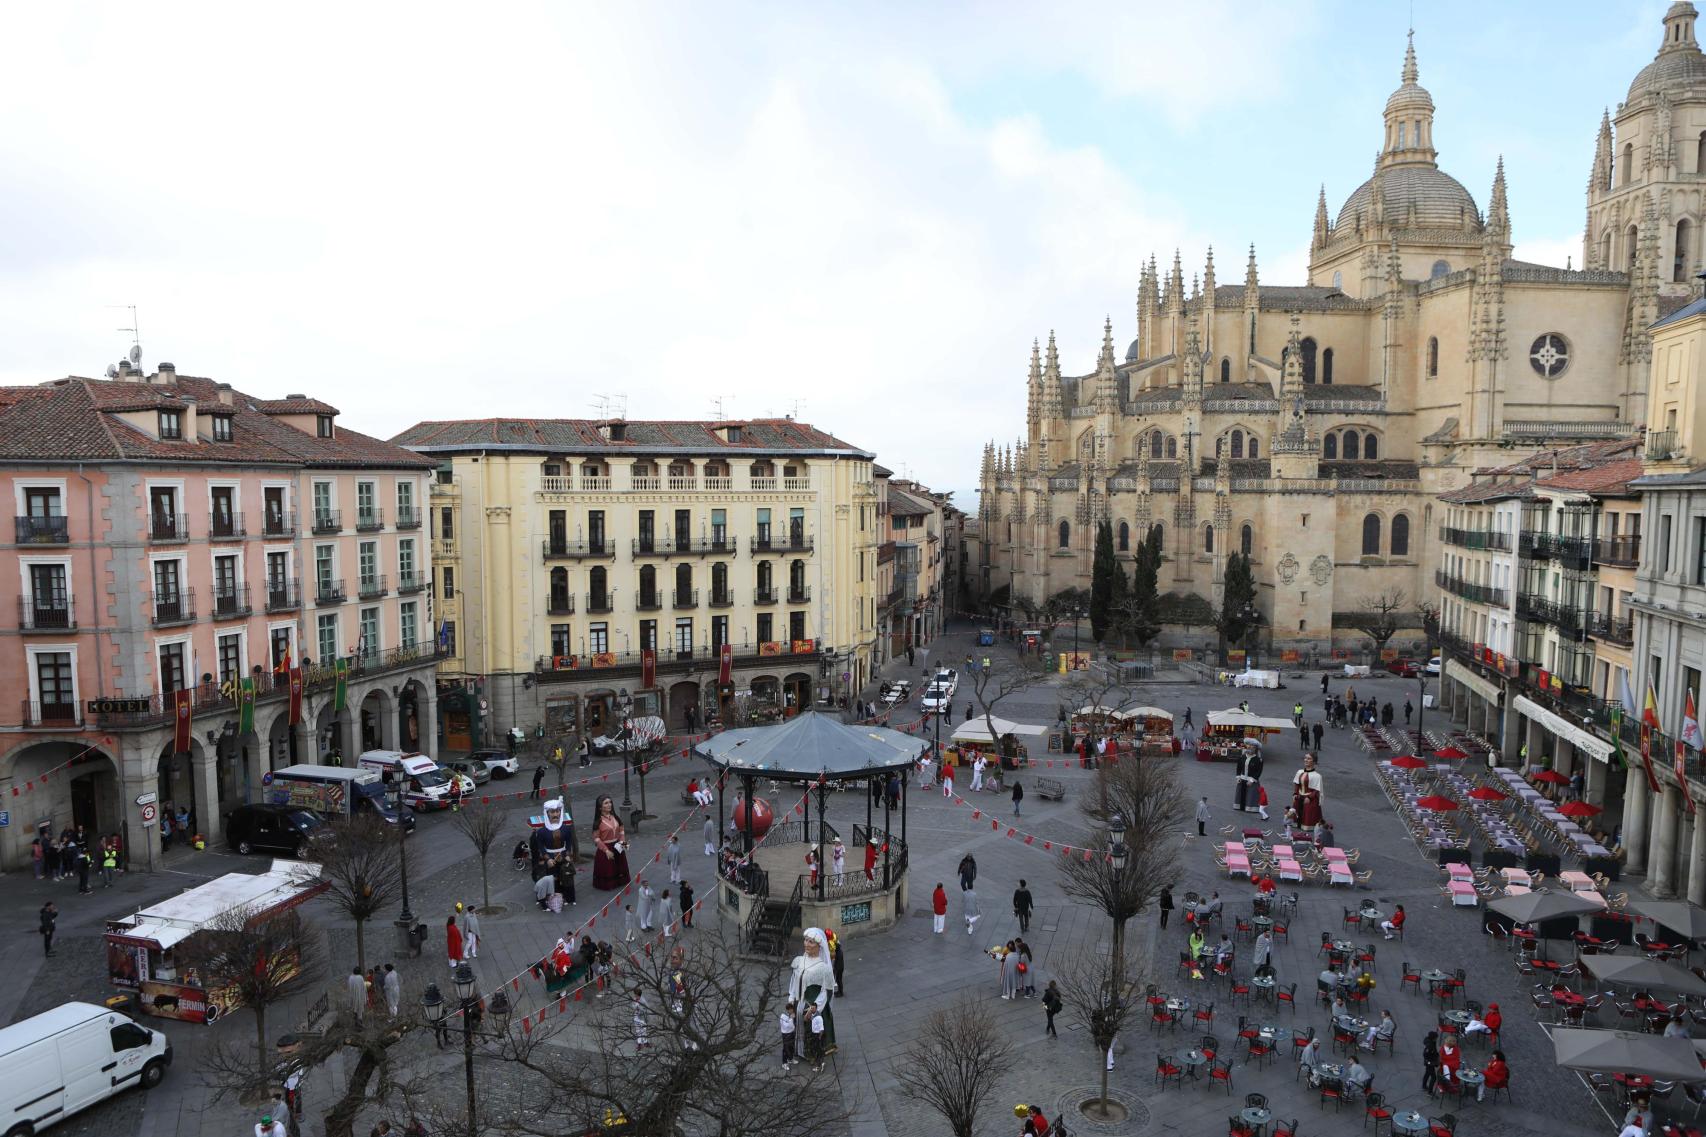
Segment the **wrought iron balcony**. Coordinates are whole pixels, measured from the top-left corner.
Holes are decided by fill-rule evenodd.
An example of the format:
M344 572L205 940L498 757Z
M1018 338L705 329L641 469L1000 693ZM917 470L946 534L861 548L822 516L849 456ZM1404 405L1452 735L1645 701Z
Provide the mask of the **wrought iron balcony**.
M1586 639L1588 623L1588 613L1569 603L1539 598L1525 592L1518 594L1516 610L1518 618L1548 624L1566 636L1578 641Z
M699 591L695 589L683 589L679 588L672 591L672 607L677 610L685 610L697 608L699 604Z
M546 539L542 544L542 555L544 560L595 558L615 558L615 542L608 538L594 541L588 540L571 540L565 539Z
M643 589L636 592L635 607L637 611L657 611L663 607L663 593L655 588L649 591Z
M566 615L573 614L575 610L574 596L572 594L556 593L547 598L547 615Z
M400 595L414 594L422 591L427 587L428 580L427 575L417 572L400 573L396 585L396 592Z
M194 588L162 592L155 592L150 595L151 613L151 623L156 627L174 626L192 623L197 619Z
M73 604L70 598L63 596L22 596L18 598L20 630L27 632L43 631L62 632L76 629Z
M358 587L359 597L364 600L382 598L388 594L387 578L385 574L375 574L359 578Z
M1440 530L1441 540L1448 544L1474 550L1485 550L1508 551L1512 548L1511 535L1505 532L1490 530L1476 530L1442 526Z
M313 512L312 521L312 532L317 535L338 533L342 531L341 514L340 510L326 509L317 509Z
M1591 616L1589 622L1589 633L1596 638L1626 647L1632 646L1634 641L1633 615L1627 615L1614 618L1604 613L1595 612Z
M69 542L68 518L61 516L21 516L15 518L16 542L20 544L64 544Z
M1596 543L1593 559L1595 563L1617 566L1630 567L1638 566L1641 546L1641 535L1637 533L1603 538Z
M787 602L791 604L797 604L809 602L811 598L811 590L810 585L804 586L790 586L787 595Z
M297 520L295 511L265 511L263 515L262 532L265 537L293 537L297 530Z
M224 539L247 537L244 515L239 512L228 512L212 511L209 515L209 535L215 539Z
M356 531L361 532L368 532L381 530L384 526L383 509L379 507L371 507L357 510L356 523Z
M801 532L795 533L772 534L756 536L750 539L749 548L751 553L767 553L812 552L814 544L813 537Z
M411 506L399 506L397 510L395 526L398 530L413 530L421 527L422 519L420 510Z
M1646 457L1651 460L1665 460L1675 455L1677 447L1677 430L1671 429L1661 431L1649 432L1646 437Z
M1523 532L1520 541L1520 551L1523 556L1536 560L1548 559L1557 561L1566 568L1586 569L1592 556L1592 544L1587 537L1565 536L1543 532Z
M1442 570L1436 570L1435 579L1438 586L1466 600L1498 607L1509 607L1508 590L1462 580Z
M149 539L157 543L171 543L187 541L189 537L187 517L182 514L149 513Z
M302 606L301 582L299 578L279 579L269 580L266 587L265 611L273 613L298 609Z
M21 725L26 728L65 728L80 725L82 720L81 709L76 703L33 700L22 700Z
M608 590L602 593L588 593L586 599L586 612L594 614L605 614L613 611L615 590Z
M248 617L252 612L249 584L237 584L225 587L215 586L213 590L213 600L212 615L215 620L221 620Z
M345 585L343 579L317 579L315 591L316 604L322 606L345 603L346 597Z
M712 589L708 600L709 608L728 608L733 606L734 602L732 591L727 589L719 590Z
M653 539L635 538L632 542L632 555L636 557L647 556L706 555L732 555L738 552L738 543L729 537L706 537L666 536Z
M753 601L755 605L775 605L780 597L776 588L755 588Z

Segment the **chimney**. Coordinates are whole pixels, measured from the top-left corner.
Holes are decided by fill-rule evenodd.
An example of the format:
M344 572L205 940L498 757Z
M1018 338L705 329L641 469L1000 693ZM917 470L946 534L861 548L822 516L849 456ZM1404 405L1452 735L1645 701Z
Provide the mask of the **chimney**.
M187 441L199 441L198 430L198 407L197 398L185 396L181 399L185 405L181 424L183 438ZM171 365L161 364L162 371Z
M220 404L228 407L233 405L233 388L231 384L222 382L217 385L217 397Z
M173 386L176 381L175 365L169 362L160 362L154 375L149 377L150 385L167 386Z

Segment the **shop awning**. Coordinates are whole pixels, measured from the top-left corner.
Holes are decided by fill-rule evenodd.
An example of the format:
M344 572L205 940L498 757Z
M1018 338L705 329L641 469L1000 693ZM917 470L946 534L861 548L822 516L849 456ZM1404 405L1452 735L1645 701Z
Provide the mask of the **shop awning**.
M1495 706L1499 705L1501 693L1498 685L1486 679L1458 661L1449 659L1445 663L1445 677L1460 682L1489 703Z
M1611 744L1574 725L1555 713L1541 706L1524 696L1517 696L1512 705L1517 712L1527 716L1563 740L1569 742L1579 750L1590 755L1602 763L1608 762L1613 749Z

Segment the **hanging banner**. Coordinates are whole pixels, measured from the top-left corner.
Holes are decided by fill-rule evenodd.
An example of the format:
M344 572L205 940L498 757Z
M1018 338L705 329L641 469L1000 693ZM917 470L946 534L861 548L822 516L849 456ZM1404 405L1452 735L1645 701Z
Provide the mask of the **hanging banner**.
M174 753L187 753L191 750L192 738L192 715L191 692L187 689L181 689L173 693L175 729L174 736Z
M1674 746L1674 772L1689 814L1693 815L1696 811L1696 806L1689 788L1685 773L1686 765L1686 744L1680 739L1676 739Z
M656 653L654 649L644 648L641 653L642 670L640 687L645 688L650 688L656 685Z
M255 712L256 686L253 678L246 678L241 681L239 692L239 734L247 734L255 730Z
M289 672L289 690L288 723L292 726L301 725L303 712L303 691L304 685L302 672L300 668L292 668Z
M731 643L726 643L721 646L719 653L719 668L718 681L725 684L732 682L732 670L733 648Z
M348 660L341 657L336 660L334 668L335 679L334 694L334 710L340 712L347 709L348 684Z

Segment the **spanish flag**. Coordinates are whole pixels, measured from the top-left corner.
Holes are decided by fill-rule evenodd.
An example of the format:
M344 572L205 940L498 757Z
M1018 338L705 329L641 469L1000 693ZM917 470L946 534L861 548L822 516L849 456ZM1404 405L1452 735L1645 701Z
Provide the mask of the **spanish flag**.
M1655 730L1661 729L1656 709L1656 695L1650 682L1646 689L1644 705L1642 711L1642 722Z

